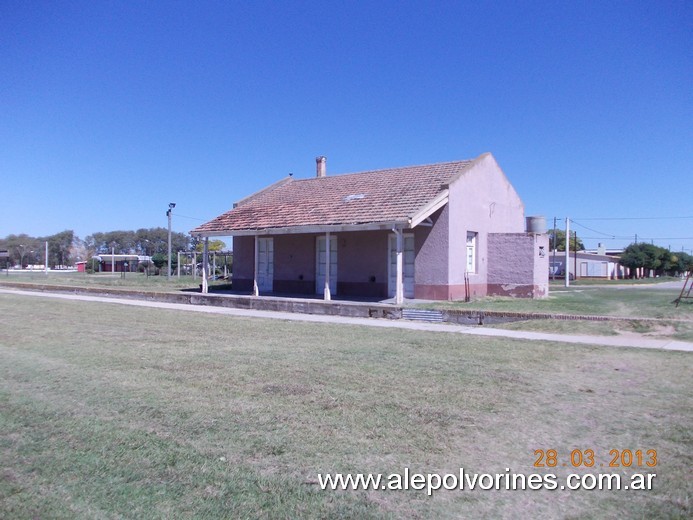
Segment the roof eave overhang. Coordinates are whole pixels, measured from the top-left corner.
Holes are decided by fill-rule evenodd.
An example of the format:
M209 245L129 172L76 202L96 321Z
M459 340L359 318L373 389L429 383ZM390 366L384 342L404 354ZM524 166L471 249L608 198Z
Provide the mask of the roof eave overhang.
M424 206L408 220L409 227L413 228L417 226L428 218L434 213L447 204L449 199L449 190L445 189L431 201Z
M233 230L221 230L192 232L191 234L198 237L240 236L302 234L353 232L358 231L388 231L394 228L410 228L409 219L402 219L393 221L351 224L311 225L293 226L268 228Z
M342 224L308 225L291 226L267 228L243 229L220 229L212 231L196 231L190 232L194 236L200 237L274 235L301 234L334 232L377 231L390 230L394 228L407 229L414 228L430 217L434 213L447 204L449 199L449 189L444 189L436 197L407 219L377 222Z

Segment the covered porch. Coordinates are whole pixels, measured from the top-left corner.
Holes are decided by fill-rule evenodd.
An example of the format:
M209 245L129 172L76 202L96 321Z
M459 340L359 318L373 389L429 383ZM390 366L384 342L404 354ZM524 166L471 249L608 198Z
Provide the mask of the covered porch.
M313 298L317 296L326 301L337 299L358 299L364 301L380 301L389 299L396 304L401 304L405 298L414 298L415 250L414 230L395 223L357 226L331 226L328 230L299 228L288 230L265 230L255 233L233 233L234 252L233 292L237 294L264 295L293 295ZM203 264L206 265L208 252L207 243L209 237L204 237ZM207 280L203 278L202 291L207 292Z

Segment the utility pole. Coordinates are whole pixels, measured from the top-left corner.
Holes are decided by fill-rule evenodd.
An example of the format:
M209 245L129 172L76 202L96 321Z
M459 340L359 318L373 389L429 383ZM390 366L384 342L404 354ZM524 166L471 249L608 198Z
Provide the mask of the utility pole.
M570 245L569 247L570 240L569 219L570 218L566 217L565 222L566 222L565 241L565 260L564 264L565 270L565 287L569 287L570 283L569 278L569 263L570 259L569 255Z
M573 244L574 264L574 277L576 281L578 276L577 271L577 236L576 231L573 231L574 240Z
M168 245L167 268L167 280L170 281L171 277L171 236L172 214L172 210L177 205L174 203L169 203L169 208L166 213L168 220Z
M552 280L555 280L556 258L557 244L557 239L556 235L557 229L557 219L558 218L554 217L553 234L553 257L552 276Z

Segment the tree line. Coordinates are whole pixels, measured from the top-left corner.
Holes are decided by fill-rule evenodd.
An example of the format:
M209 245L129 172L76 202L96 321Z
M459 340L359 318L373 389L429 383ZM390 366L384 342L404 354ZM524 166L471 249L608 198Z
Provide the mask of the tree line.
M116 254L134 254L147 256L166 255L168 247L168 232L166 228L140 228L136 231L120 231L98 232L81 239L70 229L47 237L33 237L27 234L9 235L0 241L0 250L6 250L9 255L9 264L23 267L45 263L45 243L48 242L48 266L52 268L73 265L77 262L90 260L95 255L114 252ZM183 233L171 232L172 252L188 251L197 246L197 240Z
M0 250L6 250L9 255L9 264L25 266L30 265L45 265L46 260L45 247L46 241L48 245L48 267L65 266L72 264L71 252L75 238L73 231L66 230L56 234L44 237L33 237L26 234L11 234L0 240Z
M656 276L674 276L693 270L693 256L684 252L672 252L665 248L646 243L631 243L620 256L619 262L621 266L629 268L631 273L631 277L635 277L635 269L644 268L649 276L650 271ZM565 231L557 229L548 231L550 246L550 250L565 251ZM572 232L569 243L571 251L581 251L585 249L581 238Z
M135 254L149 256L153 256L157 254L166 254L168 246L168 232L166 228L158 227L157 228L139 229L135 231L121 231L99 232L87 236L83 241L83 245L86 250L95 254L107 253L124 254ZM173 252L182 251L189 251L193 244L192 238L188 235L178 232L171 232L171 248Z
M631 269L631 277L634 277L634 269L643 268L648 271L652 271L657 276L665 275L674 276L688 271L693 270L693 256L683 252L672 252L665 248L645 243L633 243L626 248L620 257L620 265Z

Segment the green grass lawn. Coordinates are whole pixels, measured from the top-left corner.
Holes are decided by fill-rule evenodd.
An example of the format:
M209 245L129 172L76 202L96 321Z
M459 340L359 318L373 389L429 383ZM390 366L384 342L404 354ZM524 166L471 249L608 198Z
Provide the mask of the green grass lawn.
M685 518L690 517L693 411L690 353L608 348L470 337L452 334L241 318L0 294L0 518ZM656 469L624 468L603 471L623 473L657 472L653 491L439 491L429 498L423 491L321 491L315 483L319 472L402 473L405 467L413 472L478 473L529 473L552 471L562 477L573 471L560 465L553 470L533 468L536 449L557 449L564 463L572 449L594 449L600 463L609 463L609 449L658 450Z
M202 280L201 276L182 275L178 278L174 273L169 281L165 275L149 276L142 273L118 273L97 273L93 274L70 272L49 272L47 276L42 272L23 271L25 272L11 272L8 277L5 273L0 274L0 287L5 283L20 283L30 285L55 285L77 287L88 287L102 289L118 289L159 292L178 292L182 290L199 290ZM221 280L209 280L210 291L216 286L227 286L228 282Z
M589 321L579 320L532 319L506 323L485 324L485 326L510 330L522 330L570 335L625 336L643 337L653 339L671 339L679 341L693 342L693 320L659 320L655 322L642 320Z
M676 307L673 302L679 295L683 282L680 288L632 287L622 285L606 286L572 286L568 288L560 288L552 287L547 298L534 300L521 298L489 297L470 302L444 302L432 304L439 308L479 309L484 310L549 313L615 316L629 318L652 318L686 320L693 320L693 303L689 300Z
M198 288L202 281L200 275L194 278L190 275L181 275L180 279L174 273L169 281L166 275L148 276L142 273L125 273L125 277L120 273L97 273L93 274L70 272L49 272L48 275L39 271L33 272L25 271L20 273L12 271L9 276L5 273L0 274L0 287L4 282L17 283L24 283L36 285L42 284L83 287L105 288L110 289L115 288L135 290L147 290L161 292L175 292L184 289ZM226 282L215 282L210 281L210 286Z
M181 276L180 279L173 275L170 282L165 275L147 276L142 273L125 273L125 277L120 273L111 273L107 272L91 274L85 273L55 271L47 274L41 271L32 272L28 271L18 272L14 271L0 276L0 284L6 282L14 282L35 284L68 285L83 287L104 287L108 288L117 287L138 289L149 288L155 290L170 288L176 290L182 287L189 287L193 285L192 276ZM202 278L197 277L195 281L199 284Z

